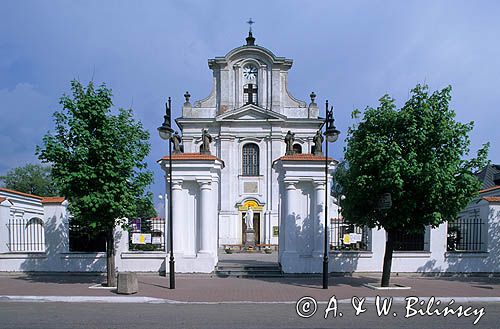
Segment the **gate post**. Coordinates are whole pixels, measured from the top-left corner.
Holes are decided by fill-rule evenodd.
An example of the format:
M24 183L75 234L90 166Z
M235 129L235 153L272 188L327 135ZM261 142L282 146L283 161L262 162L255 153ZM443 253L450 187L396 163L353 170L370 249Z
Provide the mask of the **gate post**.
M329 168L328 183L325 187L325 157L308 154L297 154L293 155L286 155L276 160L272 165L278 174L279 190L281 200L280 219L280 236L279 259L283 273L321 273L323 261L323 243L325 234L324 227L325 215L324 217L325 202L331 202L329 197L327 201L324 196L325 188L330 190L331 182L331 173L335 161L329 161ZM330 220L333 208L329 206L329 213L328 220Z
M220 175L225 163L214 155L197 153L180 153L172 155L172 166L173 196L169 195L169 188L166 192L167 197L165 202L172 202L173 240L173 250L175 258L175 268L178 273L212 273L218 261L217 238L218 212L220 208L219 191ZM166 173L165 177L167 185L169 181L169 156L165 156L158 162Z

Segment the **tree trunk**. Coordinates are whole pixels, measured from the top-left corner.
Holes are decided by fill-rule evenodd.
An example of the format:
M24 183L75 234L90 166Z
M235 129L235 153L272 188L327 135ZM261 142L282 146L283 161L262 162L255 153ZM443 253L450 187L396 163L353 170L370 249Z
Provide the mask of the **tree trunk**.
M383 266L383 270L381 284L382 287L388 287L389 285L391 271L392 261L394 246L394 239L396 234L396 230L390 229L392 230L387 230L387 238L386 242L384 259Z
M112 232L107 234L106 242L107 268L107 286L110 287L116 287L117 285L117 281L115 265L115 251L114 236L114 232L112 231Z

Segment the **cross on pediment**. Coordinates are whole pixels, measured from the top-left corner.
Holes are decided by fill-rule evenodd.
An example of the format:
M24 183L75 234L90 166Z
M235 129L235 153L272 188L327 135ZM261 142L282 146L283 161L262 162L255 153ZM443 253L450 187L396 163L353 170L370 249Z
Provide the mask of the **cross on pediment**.
M245 104L245 105L250 104L256 104L257 93L257 89L256 85L254 90L254 84L248 84L247 87L244 88L244 93L247 94L247 101ZM254 94L255 96L255 101L254 98Z

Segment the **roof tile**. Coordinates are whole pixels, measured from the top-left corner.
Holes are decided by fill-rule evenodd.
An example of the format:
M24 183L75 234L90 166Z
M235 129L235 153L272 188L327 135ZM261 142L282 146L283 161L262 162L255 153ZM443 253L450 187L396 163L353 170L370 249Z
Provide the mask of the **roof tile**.
M492 196L494 197L483 197L483 199L489 202L500 202L500 197L496 197Z
M488 192L495 190L500 189L500 186L492 186L494 187L487 188L479 191L479 193L483 193Z
M172 157L172 161L181 160L218 160L223 162L222 160L215 156L210 154L194 153L179 153L177 154L173 154ZM166 155L161 158L161 160L168 160L170 156Z
M63 197L45 197L40 201L43 203L61 203L65 201L65 198Z
M24 196L30 197L34 198L39 199L41 200L43 197L31 194L26 193L13 190L5 188L0 188L0 192L1 191L5 192L19 195Z

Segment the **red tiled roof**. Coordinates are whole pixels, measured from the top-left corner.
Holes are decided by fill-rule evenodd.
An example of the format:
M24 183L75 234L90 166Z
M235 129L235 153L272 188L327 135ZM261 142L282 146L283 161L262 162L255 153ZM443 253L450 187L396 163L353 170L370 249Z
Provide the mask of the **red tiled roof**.
M23 196L34 198L39 200L43 203L61 203L66 199L63 197L44 197L36 195L26 193L13 190L4 188L0 188L0 192L1 191L18 195Z
M26 193L13 190L4 188L0 188L0 191L4 191L5 192L19 195L24 196L35 198L41 200L43 197L31 194Z
M217 160L222 162L224 167L224 161L215 156L210 154L194 153L180 153L176 154L172 154L172 161L181 160ZM161 160L169 160L169 156L168 155L161 157Z
M63 197L45 197L40 201L43 203L61 203L65 201L65 198Z
M489 202L500 202L500 197L483 197L483 199Z
M483 193L495 190L500 189L500 186L495 186L485 189L479 191L479 193Z

